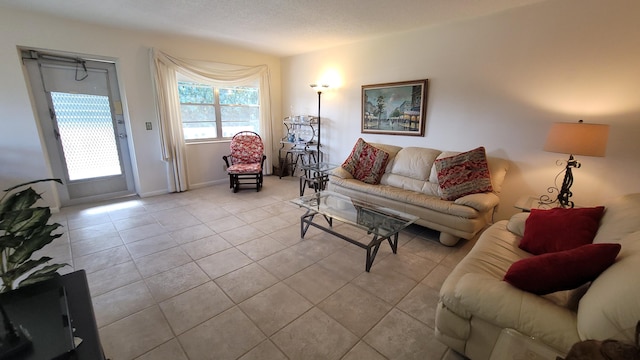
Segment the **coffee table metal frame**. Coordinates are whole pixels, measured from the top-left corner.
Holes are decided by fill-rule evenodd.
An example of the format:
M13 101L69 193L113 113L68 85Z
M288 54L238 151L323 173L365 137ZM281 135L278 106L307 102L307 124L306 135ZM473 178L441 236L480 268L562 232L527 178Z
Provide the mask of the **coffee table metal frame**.
M324 190L325 190L329 173L340 165L324 162L315 162L307 164L301 164L300 169L304 171L299 180L300 184L300 196L303 196L306 188L313 188L315 193Z
M377 254L381 243L387 240L394 254L397 254L398 236L400 231L415 222L418 217L392 209L382 207L359 200L352 199L344 195L329 191L323 191L291 200L291 202L307 209L305 214L301 216L301 239L304 237L310 226L315 227L351 243L367 251L365 269L369 272ZM333 219L365 230L373 237L369 243L364 243L332 230ZM313 221L316 215L321 215L328 222L328 227Z

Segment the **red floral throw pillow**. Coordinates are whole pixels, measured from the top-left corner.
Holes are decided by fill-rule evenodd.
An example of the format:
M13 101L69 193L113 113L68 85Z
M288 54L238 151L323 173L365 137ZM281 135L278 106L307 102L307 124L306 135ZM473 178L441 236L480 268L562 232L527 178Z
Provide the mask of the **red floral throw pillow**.
M389 157L389 153L368 144L361 138L359 138L350 155L341 166L351 174L354 178L369 184L378 184L385 170Z
M453 200L466 195L493 191L490 174L486 158L485 147L481 147L450 157L438 159L434 162L436 168L438 181L440 187L442 191L442 198L445 200Z
M580 246L592 243L598 229L604 211L604 207L600 206L599 207L579 208L557 208L546 210L532 209L530 214L525 223L525 229L519 247L524 250L535 255L572 249Z
M615 262L617 256L621 248L620 244L601 243L585 245L569 250L535 256L520 260L512 264L504 277L505 281L519 289L539 295L543 295L558 291L574 289L593 280Z

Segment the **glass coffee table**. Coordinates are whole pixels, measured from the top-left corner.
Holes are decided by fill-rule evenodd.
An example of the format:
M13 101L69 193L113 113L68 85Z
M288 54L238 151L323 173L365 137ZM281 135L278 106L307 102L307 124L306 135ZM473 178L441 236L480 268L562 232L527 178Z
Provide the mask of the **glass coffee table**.
M382 242L387 240L394 254L397 253L398 237L399 232L416 221L418 217L406 213L372 204L364 201L352 199L344 195L329 191L322 191L290 201L308 210L301 217L301 235L303 239L310 225L367 250L365 269L369 272ZM332 227L334 219L365 230L373 237L369 243L361 242L334 231ZM326 221L327 226L313 221L318 218L320 214Z

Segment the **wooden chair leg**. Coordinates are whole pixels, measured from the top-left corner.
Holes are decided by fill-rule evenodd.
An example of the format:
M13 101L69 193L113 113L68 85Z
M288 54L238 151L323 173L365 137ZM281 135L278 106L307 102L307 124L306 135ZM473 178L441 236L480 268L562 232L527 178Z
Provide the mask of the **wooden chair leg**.
M238 175L234 175L233 184L233 192L236 193L238 192L239 188L239 179Z

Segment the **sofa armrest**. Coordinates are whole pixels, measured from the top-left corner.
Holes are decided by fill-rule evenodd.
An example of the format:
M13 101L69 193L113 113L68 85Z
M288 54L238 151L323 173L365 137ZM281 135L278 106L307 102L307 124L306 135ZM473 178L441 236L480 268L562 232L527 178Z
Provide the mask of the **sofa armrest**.
M470 273L463 276L457 284L455 295L461 303L471 314L503 328L511 328L529 336L538 337L544 342L561 351L566 352L572 345L580 340L576 327L577 317L576 313L542 297L521 290L505 282L490 276L481 274Z
M330 172L330 175L338 177L344 179L353 179L353 177L350 173L340 166L335 168Z
M500 200L496 194L492 193L477 193L463 196L459 198L454 201L455 204L464 205L471 207L475 209L480 212L484 212L488 211L492 209L498 205Z

